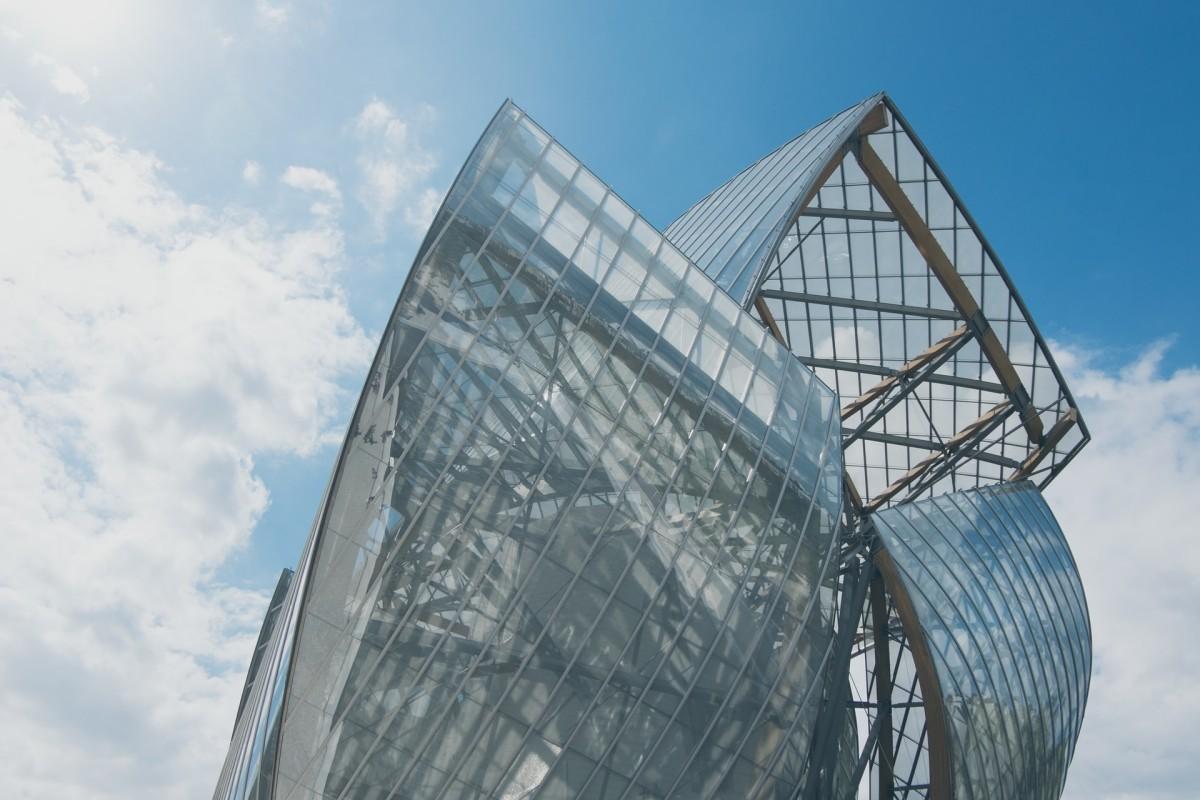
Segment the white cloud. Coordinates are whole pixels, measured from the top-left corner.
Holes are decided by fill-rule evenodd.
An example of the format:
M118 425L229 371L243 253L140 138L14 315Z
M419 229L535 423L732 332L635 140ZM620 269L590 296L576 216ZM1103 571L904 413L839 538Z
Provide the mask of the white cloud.
M291 15L291 6L287 3L273 3L268 0L255 0L255 14L259 23L269 27L281 27L287 24Z
M6 796L70 798L192 798L210 794L228 739L241 682L265 600L261 594L220 585L214 569L245 542L270 498L254 467L257 456L310 451L342 417L340 380L361 373L370 345L348 311L336 279L343 257L341 233L327 217L312 218L306 227L281 229L244 210L189 205L163 180L164 166L150 154L131 150L101 132L34 120L9 97L0 101L0 231L6 254L0 262L0 452L0 703L0 779Z
M294 165L287 167L280 179L284 184L302 191L312 192L325 195L332 200L336 200L340 202L341 196L336 180L327 173L315 168Z
M881 351L877 332L867 325L857 324L852 327L848 325L839 325L833 330L831 335L822 333L813 346L813 356L820 358L836 358L845 361L865 360L863 361L879 360Z
M252 186L256 186L261 182L262 172L262 167L257 161L249 160L245 162L242 171L242 178L244 182Z
M1121 368L1102 369L1095 356L1061 348L1058 354L1094 439L1050 487L1047 496L1073 548L1087 591L1095 649L1093 675L1084 726L1064 797L1075 799L1181 800L1195 796L1193 768L1200 753L1194 734L1200 714L1200 650L1192 633L1200 603L1200 537L1195 508L1200 466L1200 369L1191 368L1165 373L1160 365L1164 347L1160 344Z
M426 188L419 194L414 203L404 209L404 222L417 233L422 233L428 229L443 199L443 193L433 188Z
M293 165L286 169L280 179L282 183L298 190L323 196L325 200L314 202L310 209L315 214L321 216L331 216L337 214L341 208L342 197L336 181L332 176L318 169Z
M31 58L31 65L38 67L44 67L49 73L51 86L61 94L72 97L82 102L87 102L91 96L88 85L77 73L67 66L60 63L41 53L35 53Z
M360 183L357 196L368 212L378 236L386 237L391 219L399 211L405 223L419 233L423 232L436 209L435 203L441 194L432 189L422 187L437 166L436 158L420 143L417 131L431 123L434 116L433 107L423 106L410 121L403 119L383 101L373 98L354 119L351 128L361 148L357 159L360 175Z

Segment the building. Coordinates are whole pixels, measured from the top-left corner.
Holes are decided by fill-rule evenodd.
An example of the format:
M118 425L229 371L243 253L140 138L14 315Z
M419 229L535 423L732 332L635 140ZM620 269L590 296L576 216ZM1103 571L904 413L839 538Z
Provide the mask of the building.
M1081 585L1066 541L1039 491L1087 444L1088 431L1031 317L983 236L890 98L877 94L825 121L748 167L658 233L519 109L506 102L489 125L452 186L420 249L384 335L295 575L284 572L261 633L215 798L823 798L827 797L1054 798L1060 794L1084 711L1090 670L1090 627Z

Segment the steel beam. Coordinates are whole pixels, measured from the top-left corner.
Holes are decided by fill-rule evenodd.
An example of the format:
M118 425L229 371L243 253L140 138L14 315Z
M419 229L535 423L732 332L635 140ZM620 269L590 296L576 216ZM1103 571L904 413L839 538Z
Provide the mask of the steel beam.
M892 212L861 209L849 209L814 207L809 207L800 211L799 216L869 221L892 222L898 221L896 217Z
M869 730L849 782L850 794L840 800L855 800L858 795L858 788L867 766L871 760L871 756L876 749L878 736L880 731L882 717L877 715ZM892 798L891 794L880 797Z
M997 427L1003 424L1012 408L1010 403L1008 409L994 416L989 413L990 419L981 419L953 439L954 447L947 457L933 464L932 468L922 475L908 487L909 496L916 496L953 471L963 458L971 458L973 454L982 451L978 446ZM989 447L999 442L992 442Z
M970 332L966 325L960 327L902 366L892 375L886 377L843 408L840 416L844 420L857 413L870 403L888 392L896 385L913 376L927 366L934 370L962 346ZM891 398L898 402L899 398Z
M942 443L914 437L867 430L859 434L857 439L933 451L940 451L945 447ZM1011 469L1018 469L1022 462L1006 457L985 451L968 451L963 454L976 460L994 464ZM844 437L853 432L849 429L843 428Z
M875 694L877 703L878 749L878 798L892 798L894 791L893 759L894 752L892 712L892 681L889 627L890 614L882 575L877 570L872 577L870 588L870 603L872 623L872 636L875 642L874 659Z
M961 322L962 318L958 311L867 300L764 288L759 291L760 297L800 302L817 305L840 307L869 311Z
M1011 401L1005 401L992 408L980 417L957 433L945 443L942 449L931 454L911 468L882 492L867 503L867 510L875 510L921 477L939 462L953 458L961 447L981 432L988 430L1005 417L1013 408Z
M849 688L848 674L854 636L858 629L870 584L876 570L875 562L870 558L845 575L838 614L838 630L832 645L834 660L827 673L830 677L817 717L806 779L802 797L806 800L831 797L839 739L843 726L839 717L846 714ZM847 680L839 680L840 676L846 676Z
M1019 413L1032 441L1038 443L1042 440L1043 427L1017 372L1008 355L961 276L899 184L867 141L860 139L853 150L860 165L873 185L890 207L965 321L971 325L982 350Z
M796 357L803 363L811 367L857 372L865 374L885 376L894 374L897 369L870 364L796 355ZM975 379L934 373L924 379L929 382L974 389L1004 395L1004 387L999 384Z

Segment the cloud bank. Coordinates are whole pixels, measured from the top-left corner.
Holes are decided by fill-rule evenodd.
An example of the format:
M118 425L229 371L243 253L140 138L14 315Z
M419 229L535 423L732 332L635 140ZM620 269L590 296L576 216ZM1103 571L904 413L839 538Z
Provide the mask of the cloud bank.
M41 67L48 70L50 82L53 89L60 94L70 96L81 102L87 102L90 97L90 91L86 82L73 70L69 67L56 61L43 53L35 53L31 58L31 64L36 67Z
M1196 718L1200 715L1200 690L1194 678L1200 671L1200 651L1192 634L1200 604L1200 540L1196 506L1200 475L1200 370L1194 367L1168 372L1161 367L1165 344L1157 345L1115 370L1100 367L1097 355L1059 349L1057 355L1095 438L1048 490L1049 500L1071 544L1084 581L1093 628L1094 664L1087 715L1064 797L1074 799L1182 800L1195 797L1194 767Z
M0 778L6 797L150 798L206 796L215 779L265 597L215 582L213 570L246 541L269 498L253 469L256 455L307 452L344 414L341 380L361 374L371 345L349 312L336 278L343 259L342 235L327 216L314 216L299 227L279 228L250 212L188 204L164 181L164 166L150 154L128 148L102 132L34 119L11 97L0 99L0 224L0 441L0 517L6 521L0 547Z
M376 234L380 238L386 238L395 216L399 215L412 232L423 233L440 201L441 193L428 187L416 193L437 167L436 157L419 142L418 130L432 123L434 111L430 106L423 106L412 120L403 119L385 102L375 99L367 103L351 123L351 131L359 147L357 162L359 174L358 198L370 217Z

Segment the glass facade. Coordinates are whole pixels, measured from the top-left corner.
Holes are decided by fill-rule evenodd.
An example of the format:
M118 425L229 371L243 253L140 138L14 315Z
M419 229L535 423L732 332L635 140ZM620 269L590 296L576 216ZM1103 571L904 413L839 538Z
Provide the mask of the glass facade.
M989 332L996 337L1045 431L1077 410L1066 383L999 259L949 183L890 99L877 94L829 119L762 158L699 202L668 227L665 235L749 308L761 299L790 349L847 402L859 397L951 336L937 362L909 374L911 386L853 411L846 417L845 457L849 475L865 499L878 497L953 435L1011 398L981 340ZM947 469L931 470L899 496L925 496L1010 479L1037 445L1015 405L1006 409ZM865 172L853 141L870 147L916 214L921 224L979 310L964 315L952 292L931 268L925 245ZM1043 486L1088 441L1086 426L1079 418L1039 463L1033 476ZM880 115L874 125L867 121L873 110Z
M898 579L911 601L934 663L946 715L955 796L963 798L1058 798L1083 717L1091 666L1089 620L1081 584L1068 545L1041 493L1030 483L1022 482L953 493L888 509L875 515L874 524Z
M937 675L913 658L914 624L894 623L908 584L876 574L871 553L895 553L893 515L940 491L1003 481L1004 497L1024 477L1052 478L1087 433L1055 369L1055 401L1039 408L1049 431L1014 443L970 428L970 437L896 427L894 408L1008 402L1019 429L1029 418L975 314L951 353L873 360L864 349L833 354L858 371L854 389L798 337L821 318L811 314L803 324L769 282L792 267L798 221L824 208L820 220L848 220L864 207L834 203L831 181L851 199L845 160L867 136L900 135L895 107L880 94L839 113L749 168L695 206L662 235L512 103L504 103L457 177L423 242L383 335L294 579L280 580L246 682L215 800L311 800L316 798L818 798L851 795L867 780L873 797L989 797L970 793L980 755L940 785L933 765L944 755L925 734L944 729L942 710L1013 699L924 693ZM1087 687L1086 619L1063 634L1082 660L1074 678L1020 686L1046 710L1070 695L1070 710L1021 740L1029 748L992 755L978 781L995 781L1004 759L1062 782ZM1015 525L1000 533L1028 548L1050 529ZM879 467L889 482L922 471L906 492L861 478ZM997 555L966 566L977 580L990 569L1016 569ZM995 650L973 649L968 662L1010 669ZM904 437L905 461L864 442ZM914 463L920 437L950 465ZM822 291L837 309L841 285L804 286L809 300ZM925 344L942 331L931 324L903 344ZM898 215L868 221L900 237ZM921 306L941 324L961 309ZM961 611L960 628L997 620ZM1023 624L1053 606L1021 608ZM870 673L864 686L854 676L864 660Z
M818 186L823 168L882 97L877 94L849 108L809 130L753 164L704 198L668 227L665 235L739 302L744 302L759 283L765 265L784 230L800 210L799 206L815 182Z

